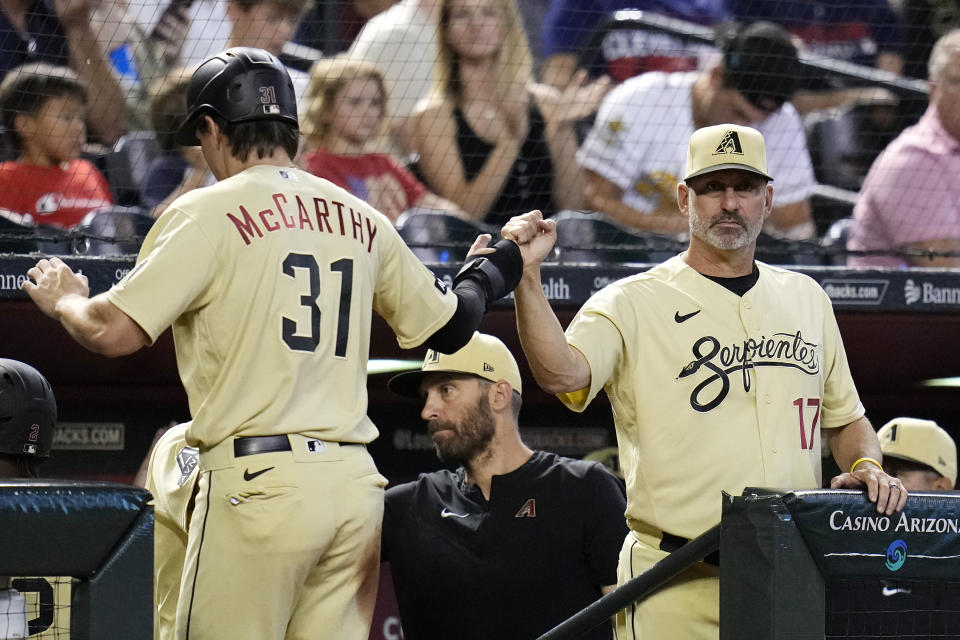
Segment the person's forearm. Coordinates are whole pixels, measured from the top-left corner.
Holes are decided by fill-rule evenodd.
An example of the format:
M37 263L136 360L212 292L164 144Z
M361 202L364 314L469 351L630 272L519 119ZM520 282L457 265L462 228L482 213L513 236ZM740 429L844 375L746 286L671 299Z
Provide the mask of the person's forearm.
M500 140L488 158L479 174L471 181L464 181L453 195L446 196L458 203L475 219L483 220L490 208L499 196L510 173L511 168L519 152L519 143L512 138Z
M584 202L584 195L586 187L586 177L576 159L577 143L575 134L571 123L563 123L557 126L548 124L546 128L546 136L553 166L552 186L553 196L559 209L582 209Z
M882 451L876 433L868 420L863 417L847 425L831 431L831 435L829 444L835 460L841 472L849 472L853 463L862 458L870 458L878 462L882 462ZM860 464L870 464L868 461Z
M148 343L147 335L139 327L126 317L101 294L92 298L74 294L64 295L55 305L54 316L77 342L86 349L110 357L116 357L131 354Z
M126 118L124 95L119 82L104 54L99 48L96 36L91 30L89 24L64 26L70 53L71 66L85 85L88 95L88 121L93 132L103 143L111 145L125 132Z
M96 308L92 299L80 295L70 294L62 297L55 306L55 317L75 340L83 347L94 352L108 355L106 345L104 344L105 324L96 312Z
M518 335L532 373L539 386L549 393L573 392L590 385L589 369L582 357L568 345L562 328L542 290L539 266L525 268L523 277L514 292Z

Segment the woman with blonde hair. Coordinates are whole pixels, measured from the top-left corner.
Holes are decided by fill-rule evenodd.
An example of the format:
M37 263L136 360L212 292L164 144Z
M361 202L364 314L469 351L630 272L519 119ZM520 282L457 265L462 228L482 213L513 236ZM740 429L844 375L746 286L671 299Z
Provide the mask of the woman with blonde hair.
M580 72L564 91L534 82L532 58L517 7L512 0L443 0L439 25L440 52L437 74L439 89L433 99L399 126L395 138L404 149L419 153L419 167L426 181L436 192L460 205L474 220L499 225L514 215L538 208L548 215L560 209L580 207L585 179L575 159L577 144L573 123L593 113L610 85L606 77L584 86L585 74Z
M306 95L306 113L301 128L304 135L306 148L299 162L303 168L334 183L368 202L395 222L402 213L414 208L447 210L452 213L460 213L455 205L432 193L407 169L388 153L380 151L387 147L385 134L387 92L382 74L370 63L343 57L318 60L311 69L311 78Z

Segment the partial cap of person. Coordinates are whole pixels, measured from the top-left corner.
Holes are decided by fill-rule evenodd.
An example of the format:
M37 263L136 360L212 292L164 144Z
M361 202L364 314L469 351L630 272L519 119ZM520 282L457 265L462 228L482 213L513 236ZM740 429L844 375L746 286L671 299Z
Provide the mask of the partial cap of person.
M725 86L736 89L758 108L771 112L780 108L797 90L801 71L797 51L788 32L776 23L760 21L745 26L729 25L718 36L719 45L723 52Z
M955 443L951 436L934 421L907 417L899 417L889 421L877 432L884 457L894 457L926 465L932 468L955 484L957 473L957 452Z
M762 134L757 130L746 126L731 124L721 124L698 129L691 136L689 141L684 181L704 174L727 169L738 169L757 174L768 180L774 180L767 173L765 142Z
M49 457L57 418L57 407L53 392L46 378L32 366L19 361L0 358L0 453L45 459Z
M279 120L298 127L295 92L289 73L278 58L265 50L251 47L233 47L205 59L194 72L187 87L186 97L187 115L175 136L175 141L182 146L200 146L196 131L198 122L204 114L215 114L230 124L260 120Z
M391 378L388 382L388 388L396 394L411 397L420 397L419 383L430 373L451 373L473 375L494 382L507 381L516 392L522 393L521 377L516 360L503 342L491 335L475 332L469 342L464 347L452 354L444 354L432 349L428 349L421 370L402 373Z

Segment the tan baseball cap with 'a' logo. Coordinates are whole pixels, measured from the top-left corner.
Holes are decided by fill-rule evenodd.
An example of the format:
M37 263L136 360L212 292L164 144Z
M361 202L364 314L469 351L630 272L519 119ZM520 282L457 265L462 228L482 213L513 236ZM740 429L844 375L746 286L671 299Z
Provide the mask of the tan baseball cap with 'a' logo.
M521 376L516 361L505 344L494 336L475 332L469 342L464 347L452 354L444 354L432 349L428 350L420 370L407 372L396 375L388 381L388 388L401 396L420 397L419 385L425 376L432 373L454 373L472 375L494 382L506 380L516 392L522 393Z
M772 182L772 177L768 176L764 136L757 130L746 126L730 124L722 124L698 129L690 136L684 181L712 172L728 169L738 169L757 174Z
M927 465L955 484L957 473L957 455L956 446L951 436L934 421L907 417L900 417L887 422L878 432L878 436L884 457L895 457Z

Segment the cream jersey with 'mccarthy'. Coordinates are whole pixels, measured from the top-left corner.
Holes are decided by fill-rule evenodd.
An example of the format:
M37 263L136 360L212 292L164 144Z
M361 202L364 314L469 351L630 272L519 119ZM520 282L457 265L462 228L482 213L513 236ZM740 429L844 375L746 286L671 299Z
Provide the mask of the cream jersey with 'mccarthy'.
M418 346L451 318L457 306L457 297L416 258L403 242L388 219L366 203L329 182L292 167L257 165L206 188L194 190L178 198L159 218L145 240L134 269L107 293L108 299L143 328L152 342L172 324L179 371L188 396L192 419L186 442L204 451L229 437L298 433L329 441L370 442L378 432L367 416L366 379L373 310L383 317L395 332L402 348Z

